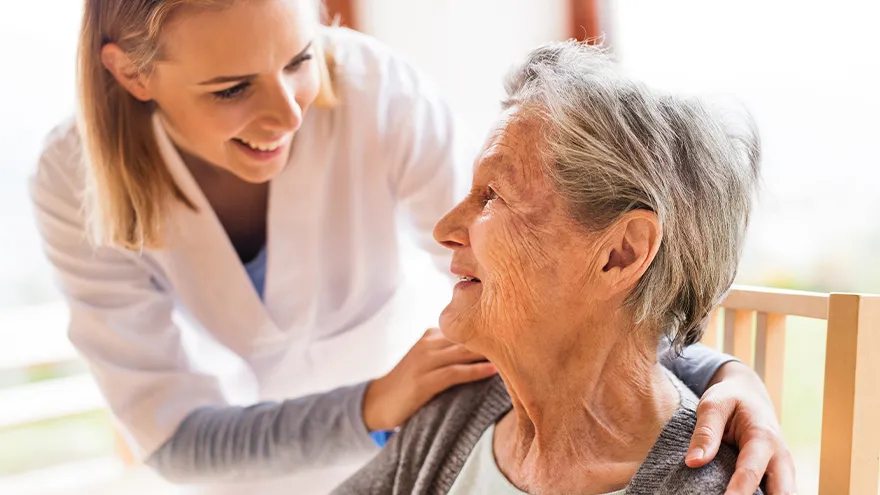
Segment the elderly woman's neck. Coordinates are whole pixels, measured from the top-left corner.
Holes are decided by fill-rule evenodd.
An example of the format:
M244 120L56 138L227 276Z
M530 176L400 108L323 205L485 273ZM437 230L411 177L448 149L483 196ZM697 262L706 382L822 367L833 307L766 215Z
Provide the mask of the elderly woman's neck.
M542 345L516 356L516 360L499 359L496 364L511 396L514 409L500 424L495 446L499 465L511 481L524 483L519 487L543 493L572 493L584 488L615 490L626 485L650 450L663 427L680 403L678 393L657 360L657 343L644 331L604 326L602 328L572 329L573 341Z

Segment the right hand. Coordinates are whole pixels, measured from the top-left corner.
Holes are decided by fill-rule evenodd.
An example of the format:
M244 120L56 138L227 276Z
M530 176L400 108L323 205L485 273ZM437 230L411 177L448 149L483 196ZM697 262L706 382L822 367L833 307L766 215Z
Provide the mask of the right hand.
M469 350L462 345L451 342L437 329L429 329L394 368L386 375L373 381L367 386L363 407L364 423L369 431L384 431L391 430L401 425L433 397L439 393L455 385L476 381L490 377L498 371L482 356Z

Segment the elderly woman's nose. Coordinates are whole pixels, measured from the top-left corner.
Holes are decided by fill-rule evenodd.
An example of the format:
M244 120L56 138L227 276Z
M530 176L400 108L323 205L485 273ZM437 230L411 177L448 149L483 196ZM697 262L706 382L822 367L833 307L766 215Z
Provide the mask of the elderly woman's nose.
M445 215L436 225L433 233L436 241L446 247L452 249L464 246L468 244L468 235L465 221L465 202L463 202Z

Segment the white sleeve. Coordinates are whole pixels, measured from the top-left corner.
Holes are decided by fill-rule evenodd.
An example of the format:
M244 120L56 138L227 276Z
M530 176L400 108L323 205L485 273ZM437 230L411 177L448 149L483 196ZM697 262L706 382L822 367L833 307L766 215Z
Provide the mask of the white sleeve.
M437 243L432 236L435 224L462 199L469 188L473 163L477 153L476 142L461 121L457 120L447 102L443 100L431 84L424 81L410 69L409 76L415 80L412 93L407 92L390 99L392 103L389 113L390 131L388 137L392 142L395 190L397 197L415 228L419 246L430 253L442 272L448 272L450 251Z
M110 408L136 447L136 455L143 459L168 439L185 416L198 407L227 403L215 377L193 371L181 342L179 330L172 322L173 303L169 295L155 286L147 268L141 264L136 255L109 248L95 248L87 238L82 210L77 167L69 166L80 154L56 143L46 149L31 180L31 192L37 223L49 261L53 265L70 308L69 338L87 362Z

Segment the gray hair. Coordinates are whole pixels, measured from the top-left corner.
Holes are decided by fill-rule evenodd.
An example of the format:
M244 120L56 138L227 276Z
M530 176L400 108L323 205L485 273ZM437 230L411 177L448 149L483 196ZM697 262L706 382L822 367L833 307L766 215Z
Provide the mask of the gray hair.
M700 340L706 317L728 292L736 275L753 197L759 178L760 145L754 122L748 114L743 115L744 128L736 130L700 101L654 90L623 75L603 49L572 41L548 44L535 50L507 77L505 109L517 105L535 113L543 122L545 165L552 183L568 204L570 215L591 231L603 231L631 210L642 209L656 213L664 235L657 257L626 300L638 323L647 323L673 338L677 350Z

